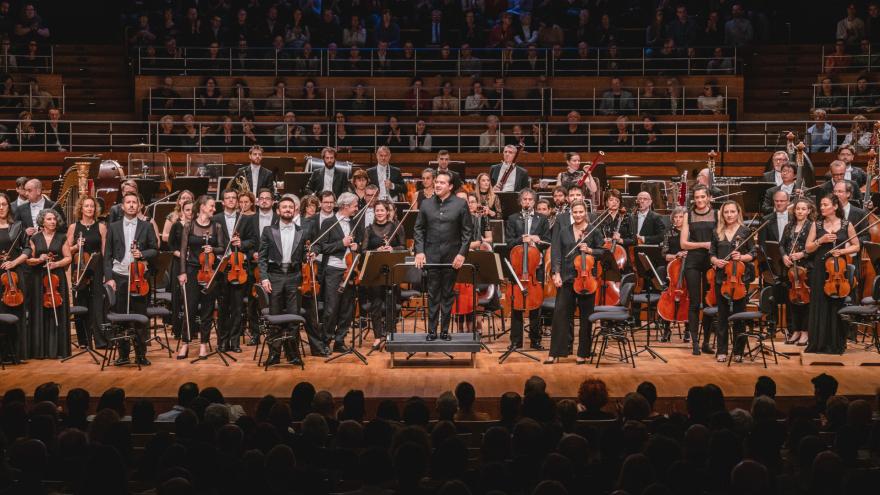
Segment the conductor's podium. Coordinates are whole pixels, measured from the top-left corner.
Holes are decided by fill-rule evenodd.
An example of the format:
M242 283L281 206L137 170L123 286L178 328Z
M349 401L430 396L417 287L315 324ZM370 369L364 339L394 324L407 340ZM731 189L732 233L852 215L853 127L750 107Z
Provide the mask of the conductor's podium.
M439 339L428 342L426 333L396 333L390 334L385 346L385 350L390 353L390 365L393 369L396 364L395 353L406 353L406 362L415 362L409 360L419 353L424 353L428 354L441 353L450 360L454 360L453 353L470 353L470 366L475 368L475 354L481 351L481 341L479 332L463 332L459 333L450 333L451 339L447 341ZM437 361L432 359L431 365L437 364Z

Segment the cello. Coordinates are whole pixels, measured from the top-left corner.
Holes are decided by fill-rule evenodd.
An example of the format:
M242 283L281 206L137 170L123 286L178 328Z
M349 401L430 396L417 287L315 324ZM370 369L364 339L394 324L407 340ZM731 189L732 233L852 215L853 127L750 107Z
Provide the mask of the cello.
M537 278L537 269L543 261L540 250L532 244L526 242L522 242L511 249L509 256L515 273L525 291L520 291L518 284L509 284L507 296L513 309L520 311L530 311L541 307L544 297L542 284ZM527 236L532 215L532 211L523 211L522 215Z
M657 306L657 314L666 321L675 322L687 321L688 317L689 297L686 281L684 277L684 257L677 257L668 263L667 268L668 287L661 294Z
M599 288L599 293L596 304L599 305L615 305L619 303L620 289L620 282L605 280L604 276ZM605 242L602 247L607 250L613 257L618 273L622 271L626 265L627 259L627 254L626 249L618 243L618 241L612 238L611 240ZM622 222L626 214L626 209L621 207L618 211L618 215L617 224L613 234L619 234ZM603 274L609 274L607 268Z

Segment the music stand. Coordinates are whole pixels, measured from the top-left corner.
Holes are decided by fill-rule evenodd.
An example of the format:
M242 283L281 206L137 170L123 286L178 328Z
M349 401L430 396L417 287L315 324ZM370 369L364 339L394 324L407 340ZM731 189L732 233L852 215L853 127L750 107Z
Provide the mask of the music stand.
M305 189L311 176L311 172L284 172L283 179L284 189L285 193L291 193L302 197Z
M406 240L414 239L414 229L418 215L418 210L412 210L414 212L407 215L405 214L410 210L406 210L402 212L405 216L403 220L403 228Z
M172 191L187 190L191 191L196 198L202 195L207 194L210 180L208 177L199 177L189 176L185 177L176 177L172 178Z
M665 287L651 260L646 252L641 252L636 255L639 261L636 265L637 271L649 276L652 285L656 288ZM646 342L643 349L635 353L636 356L644 352L650 354L652 358L659 359L665 363L669 363L666 359L652 348L650 342L650 330L646 330ZM659 246L653 247L651 249L645 251L659 250Z
M222 201L222 195L223 193L231 182L233 178L232 176L222 176L217 179L217 187L215 195L215 199L219 202Z
M160 202L154 203L152 209L152 213L150 216L154 219L159 219L164 220L174 209L176 205L176 201L168 201L164 202Z
M136 178L134 179L138 186L138 190L145 203L149 203L155 195L159 188L159 183L157 180L148 178Z
M160 252L149 262L150 270L150 275L152 279L151 286L151 291L152 305L156 306L156 293L160 285L164 287L168 285L169 278L172 278L169 271L173 258L173 253L169 252ZM144 343L155 341L160 345L160 349L167 349L170 357L172 351L168 342L167 335L167 330L163 321L163 329L165 327L166 343L159 337L156 328L153 329L153 336Z
M488 285L499 285L504 278L500 256L494 252L488 251L471 251L467 253L463 267L471 265L476 272L473 276L475 293L477 284ZM474 296L474 306L473 310L475 339L479 340L482 348L491 354L491 350L482 342L480 334L478 335L476 323L476 308L478 300ZM464 270L459 270L458 281L469 282L462 280L466 273Z
M384 346L384 341L389 338L393 339L397 322L395 318L396 305L395 288L397 284L393 281L392 272L393 266L404 264L409 253L405 251L369 251L366 255L359 279L360 285L364 287L381 287L385 289L385 309L386 335L380 347ZM366 364L365 357L361 360ZM376 329L373 329L375 335Z
M501 192L495 194L498 196L502 212L502 218L505 219L513 214L521 211L521 207L519 203L519 193L515 192Z
M647 244L635 246L633 252L636 259L634 264L636 276L648 282L644 292L647 296L646 312L647 316L647 320L641 328L645 329L650 333L652 321L656 329L656 309L652 312L652 307L650 300L652 294L660 294L663 290L665 286L659 278L658 274L659 285L655 284L654 278L652 273L648 272L639 260L640 255L646 255L650 261L659 260L662 258L662 248L658 245L650 245Z
M785 269L783 259L783 254L780 247L779 242L773 241L765 241L760 247L763 252L764 252L769 270L773 277L772 284L775 285L780 283L784 278Z
M88 325L87 314L76 314L73 319L83 318L82 322L86 337L86 343L84 348L73 354L62 359L61 362L65 362L73 359L79 356L86 354L94 360L95 364L100 365L106 356L96 350L92 345L94 341L94 336L92 328ZM94 277L94 271L91 267L97 264L103 263L102 257L101 253L95 253L90 259L88 263L83 263L86 265L85 270L91 272L91 276ZM75 272L71 270L71 280L72 292L76 295L78 291L75 287ZM84 273L82 278L86 278ZM99 356L102 360L97 360Z
M745 192L743 194L735 197L746 212L760 211L760 205L762 205L764 196L766 191L775 185L774 183L764 182L743 182L739 184L739 189ZM746 206L754 206L755 210L749 210Z
M285 174L295 170L296 160L294 157L277 156L265 156L261 162L261 166L273 171L276 176L282 175L279 171Z

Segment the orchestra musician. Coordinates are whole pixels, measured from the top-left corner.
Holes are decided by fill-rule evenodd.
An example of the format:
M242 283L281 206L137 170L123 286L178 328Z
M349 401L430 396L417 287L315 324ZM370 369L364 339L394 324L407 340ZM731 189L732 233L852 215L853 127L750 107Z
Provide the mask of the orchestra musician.
M19 274L19 283L16 288L20 291L25 292L25 280L19 267L28 259L30 253L21 222L14 220L9 198L5 193L0 193L0 252L3 256L0 260L0 273ZM25 350L27 346L27 321L25 314L27 304L23 303L17 306L7 306L0 296L0 312L17 316L20 320L14 325L0 324L5 327L3 331L5 342L2 347L8 355L0 355L0 360L19 363L19 356L24 356L17 349ZM0 289L5 293L6 287L0 284Z
M78 344L81 349L91 344L89 339L94 338L96 348L105 348L107 343L100 329L103 322L104 309L102 284L104 279L101 255L104 251L107 228L106 224L99 222L100 206L93 196L81 195L74 206L74 223L68 226L67 237L72 257L78 260L80 249L91 257L90 262L83 261L81 280L77 280L75 271L71 273L71 281L75 298L75 304L89 309L85 316L76 318L75 323Z
M586 204L581 200L570 202L570 222L557 221L552 237L551 250L552 278L557 291L552 321L551 345L548 359L545 364L556 364L560 357L566 357L571 354L573 342L573 320L576 305L579 310L580 322L576 355L576 364L585 364L592 351L592 325L588 318L593 311L596 293L580 294L575 293L573 283L577 274L573 263L578 255L593 255L597 262L602 250L603 238L598 228L594 230L588 219Z
M437 167L435 172L448 172L452 180L453 193L457 191L461 188L463 182L461 175L457 172L449 168L450 158L450 154L448 150L443 149L438 152L437 157Z
M773 210L762 218L762 223L769 222L758 234L759 247L766 253L767 249L767 242L776 242L781 244L782 235L792 216L789 211L790 198L788 193L775 187L776 191L773 196ZM780 322L778 315L778 306L787 302L787 291L783 282L788 277L784 274L776 274L780 278L774 286L774 300L778 303L773 306L773 313L774 321ZM767 262L762 262L760 267L761 271L774 269ZM786 312L788 328L791 324L791 312ZM790 166L787 162L783 167L787 170Z
M146 315L147 297L132 294L129 299L130 265L134 260L148 261L158 254L158 241L152 223L139 217L141 205L138 193L130 192L124 195L122 201L123 219L108 225L104 247L103 264L104 282L114 290L116 295L116 304L113 310L118 313ZM141 366L151 364L146 357L146 342L149 337L149 326L137 327L136 360ZM121 342L117 365L128 364L130 350L126 342Z
M552 230L559 228L566 228L570 227L571 223L570 206L565 211L561 212L557 211L555 215L555 220L551 232L551 239L554 234L553 234ZM586 205L583 189L575 185L569 187L567 193L567 206L579 201L584 201Z
M434 182L436 175L436 170L429 168L423 170L421 175L422 187L417 193L415 209L418 209L423 201L433 197L434 193Z
M324 352L329 351L330 340L333 340L333 352L343 353L349 350L344 341L352 322L354 310L354 285L349 285L343 288L343 282L348 268L345 258L348 253L355 253L359 251L359 242L363 237L363 228L359 221L352 225L352 217L358 210L358 197L351 193L343 193L336 201L337 211L335 215L321 221L320 235L326 232L316 250L322 254L323 279L322 290L324 301L324 310L322 316Z
M557 179L557 184L566 190L573 185L578 185L583 178L586 171L590 169L592 163L587 163L582 167L579 152L565 152L566 169L558 174ZM591 198L599 192L599 185L597 180L592 175L591 170L582 184L585 189L585 195ZM554 200L556 196L554 191Z
M304 248L304 229L296 226L293 221L296 211L296 205L294 199L285 195L278 202L278 222L266 227L262 232L259 247L260 283L269 295L270 315L287 314L299 315L299 289L302 279L302 265L306 258L306 252ZM287 342L285 349L289 364L302 365L298 342ZM268 366L280 363L281 346L271 346L269 357L265 364ZM269 339L275 338L278 334L268 336ZM292 331L291 327L285 331ZM282 332L286 329L278 329Z
M243 191L238 193L239 210L243 215L248 216L254 215L256 212L256 198L255 194L250 191Z
M406 241L403 228L398 228L399 224L391 219L392 207L387 200L377 200L374 204L374 218L372 223L364 229L364 235L360 244L365 251L384 251L401 250L406 248ZM370 304L370 316L374 333L374 340L371 349L378 350L382 341L387 335L394 324L394 320L386 321L385 317L386 309L385 305L386 287L371 286L366 288L366 297Z
M700 355L701 351L710 354L714 352L709 343L709 333L711 326L708 318L703 317L703 344L701 349L699 342L698 326L700 322L700 316L705 294L708 289L705 277L706 273L710 267L709 251L716 226L717 213L711 206L708 187L703 183L695 185L692 192L694 204L689 210L683 222L680 237L681 248L688 251L684 264L685 276L689 298L688 321L687 328L692 344L692 351L694 355Z
M838 149L837 159L844 162L846 166L844 177L846 180L850 180L856 183L857 187L857 190L865 186L867 182L867 175L865 171L859 167L853 166L853 162L856 156L856 149L850 144L843 144Z
M256 204L257 206L256 212L253 216L242 219L242 222L247 222L249 225L245 228L255 235L256 240L248 257L250 261L251 271L251 276L256 280L253 276L253 268L258 266L257 264L259 256L259 241L265 228L275 224L278 220L278 215L274 207L274 197L272 191L267 188L263 188L258 192ZM247 345L259 345L259 332L256 331L258 327L257 308L253 301L249 301L249 307L248 312L251 335Z
M184 327L183 340L177 359L186 359L188 355L188 345L191 341L193 332L198 332L200 339L199 358L203 360L207 358L207 346L209 341L217 290L200 284L198 277L200 266L199 254L213 253L216 258L214 264L205 266L213 272L228 242L220 225L213 221L215 210L215 200L203 194L196 201L193 207L195 218L185 227L181 240L180 250L182 261L178 280L186 292L187 313L189 318Z
M230 282L226 276L226 272L221 272L218 276L217 288L219 292L219 304L217 332L219 351L241 353L240 343L243 332L243 298L245 294L245 287L237 282ZM235 250L239 250L246 254L251 253L256 246L257 233L251 229L252 222L246 221L238 210L238 193L234 190L225 190L222 194L222 203L223 211L213 216L213 222L219 225L224 237L229 243L224 254L228 254Z
M359 205L365 205L366 201L364 200L366 193L366 188L369 184L369 177L366 171L362 169L358 169L354 171L350 183L349 191L357 195L359 199Z
M337 197L343 192L347 191L349 187L348 179L344 171L336 167L336 158L337 152L335 148L329 147L324 147L320 153L325 167L316 168L313 170L305 189L308 194L326 191L332 191Z
M481 205L488 207L485 214L492 219L500 217L502 210L499 197L496 193L492 186L492 180L488 173L479 173L475 179L476 185L475 190L477 198Z
M545 217L548 221L548 237L549 235L549 231L552 226L552 224L555 220L555 214L551 207L550 200L543 198L537 200L535 204L535 212Z
M552 192L552 199L553 203L552 206L556 214L561 213L567 210L568 205L567 198L568 192L568 188L561 185L557 185Z
M252 192L257 196L261 189L266 188L270 190L274 196L276 192L275 183L275 176L273 172L261 166L263 155L263 148L259 145L252 145L249 150L248 155L250 163L237 171L233 179L234 182L238 176L247 180Z
M804 352L832 354L842 354L846 348L847 324L843 322L838 314L839 309L843 307L844 299L828 296L823 289L826 279L825 256L836 257L857 254L860 249L860 240L855 235L856 229L846 218L838 197L833 195L826 195L819 200L819 218L811 225L806 244L806 252L813 255L814 264L810 273L810 301L808 317L808 343Z
M809 200L805 198L800 198L794 201L792 218L785 227L782 235L780 247L783 254L783 262L786 267L791 267L796 261L810 272L812 260L806 251L807 236L810 231L815 220L816 210L815 205ZM806 346L808 342L808 324L809 304L797 304L789 300L786 293L785 300L786 306L788 335L785 343ZM786 275L783 279L786 289L790 286ZM817 287L813 290L822 290Z
M718 187L714 185L710 185L710 172L708 168L703 168L698 174L696 178L696 185L703 185L707 187L707 190L710 196L713 198L723 195L722 191Z
M519 191L530 186L530 179L527 170L513 162L517 154L517 148L512 145L507 145L502 149L502 162L491 166L490 171L490 176L492 187L495 192L510 192ZM503 178L505 183L500 183Z
M178 195L176 200L174 209L166 217L161 234L161 242L176 247L176 244L170 244L169 237L173 226L180 222L181 213L182 209L182 205L188 202L192 203L195 198L193 193L188 190L182 190Z
M521 212L510 215L505 224L507 245L510 249L523 243L528 243L541 251L542 255L536 274L537 280L543 284L545 275L544 271L543 254L550 242L550 231L548 219L545 215L535 212L535 206L536 194L534 190L527 188L519 192ZM542 333L540 316L541 308L529 311L529 348L540 351L545 349L541 343ZM523 344L524 311L514 310L512 312L510 341L513 348L521 348ZM545 207L548 206L545 200Z
M838 199L844 214L844 219L854 226L857 232L865 230L859 234L859 239L862 244L870 240L870 231L864 228L870 224L866 223L867 211L853 204L852 199L854 193L852 181L846 182L841 181L835 184L832 192Z
M716 270L715 288L718 299L717 328L717 347L716 358L717 362L726 362L728 358L729 315L745 311L748 290L742 298L737 299L725 297L722 293L722 284L725 280L725 268L729 263L741 262L745 264L745 271L740 277L747 288L754 279L754 267L755 247L751 230L744 225L741 206L736 202L729 199L722 204L720 218L714 231L709 251L710 261ZM733 354L734 361L741 362L746 340L737 338L744 330L744 321L738 321L733 324L733 337L734 341Z
M683 258L687 256L688 251L681 248L681 231L687 215L687 209L683 206L676 206L670 214L670 229L666 231L662 244L662 252L665 262L662 266L658 267L658 272L662 272L661 277L666 277L666 268L668 264L677 258ZM663 332L660 338L660 342L669 342L671 333L669 322L664 321ZM682 339L686 343L690 341L690 334L686 331Z
M788 161L781 166L780 173L782 180L780 184L770 188L765 191L762 204L762 212L766 215L772 213L775 208L774 201L775 194L780 191L786 192L788 197L794 197L800 190L795 190L796 172L795 166Z
M606 190L605 205L607 214L602 222L600 229L604 238L604 242L617 241L617 244L625 248L634 243L633 237L630 230L630 221L629 217L621 207L622 195L619 190L615 189ZM624 268L625 273L630 270L631 265L627 263Z
M632 237L624 240L625 245L638 244L659 245L664 237L666 228L660 215L654 212L651 207L653 203L651 195L646 191L640 191L636 197L636 203L637 209L635 214L629 216L629 221L628 232L632 233Z
M839 160L830 162L829 167L831 178L820 186L819 186L816 198L821 198L834 192L834 188L836 184L842 182L850 184L850 188L853 192L859 190L858 185L853 181L845 179L845 175L846 167L845 163ZM855 203L858 201L851 197L850 201Z
M54 209L57 205L42 194L42 182L38 179L34 178L29 180L25 186L26 195L28 202L19 206L16 210L15 214L15 218L20 221L25 229L25 234L29 237L34 235L37 231L37 227L35 221L40 211L44 209ZM57 227L61 228L65 222L63 213L58 212L60 223Z
M180 247L183 241L184 228L192 221L194 203L190 200L180 205L180 213L176 216L176 220L171 227L168 237L167 244L172 250L172 261L169 269L169 273L174 274L179 274L181 269L181 254ZM172 310L173 314L172 319L172 331L175 338L181 339L185 325L183 306L183 298L180 284L176 283L171 283Z
M771 159L773 169L765 172L764 173L762 178L764 182L774 183L777 186L783 183L782 178L781 168L783 164L790 163L790 158L787 152L783 150L774 152Z
M377 164L373 167L367 170L368 175L371 183L379 186L379 199L388 199L392 201L400 201L407 190L406 184L399 168L390 164L391 152L388 146L383 145L377 149L376 154Z
M124 215L122 200L126 194L131 193L139 194L139 187L137 182L132 179L126 179L120 185L120 189L118 202L111 207L108 212L107 223L108 225L122 219Z
M65 234L59 231L61 216L59 212L53 209L44 209L36 215L36 225L40 230L31 237L29 243L30 256L26 262L33 270L32 285L28 290L32 295L30 299L28 334L26 341L26 348L22 349L21 358L62 358L70 355L68 308L68 288L65 270L71 261L70 251ZM52 295L60 298L60 302L53 301L53 305L47 308L43 304L44 294L50 290ZM44 276L48 276L47 269L58 278L58 284L44 283Z
M435 199L423 202L419 210L414 231L415 268L422 269L426 264L451 264L451 267L427 267L425 276L428 296L429 322L427 341L437 340L437 330L440 325L440 339L451 340L448 332L454 295L453 288L456 278L456 272L462 266L473 234L473 221L466 202L452 194L451 176L446 173L438 173L435 182ZM440 321L441 314L445 317Z

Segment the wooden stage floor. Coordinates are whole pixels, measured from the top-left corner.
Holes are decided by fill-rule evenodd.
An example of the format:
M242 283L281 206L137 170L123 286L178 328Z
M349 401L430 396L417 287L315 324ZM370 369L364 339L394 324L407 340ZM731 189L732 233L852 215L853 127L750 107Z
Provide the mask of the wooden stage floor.
M880 385L880 367L858 365L854 362L876 359L877 354L852 347L844 356L849 360L846 365L802 364L799 354L764 369L760 360L729 366L714 361L714 356L692 356L688 346L674 336L672 343L655 345L655 349L668 359L668 364L652 359L646 353L638 357L636 369L611 357L598 369L591 365L575 366L573 356L555 365L547 365L514 355L502 365L497 360L509 342L506 336L488 344L493 353L481 352L476 357L476 367L471 369L468 355L456 355L456 363L441 355L432 355L430 360L391 367L388 353L374 353L366 366L350 355L329 364L317 357L306 357L306 370L288 366L274 367L265 372L252 359L254 348L245 346L243 354L232 354L240 360L226 368L216 357L196 364L170 359L153 344L148 355L153 364L139 372L133 367L100 369L85 355L65 363L54 360L35 360L0 371L0 392L19 386L30 395L38 384L51 380L62 384L62 393L76 387L86 388L94 397L110 387L124 387L128 397L175 398L178 386L185 381L194 381L202 387L217 386L227 398L255 399L267 394L287 398L296 382L306 380L340 398L349 389L362 389L370 399L419 397L434 398L463 380L473 383L482 402L490 403L507 391L522 392L524 381L534 374L547 380L549 393L555 397L574 397L581 381L589 377L598 377L606 382L612 397L622 397L644 380L653 381L661 398L684 397L691 386L710 382L719 385L727 397L751 398L756 377L767 374L775 379L780 397L803 398L813 396L811 378L824 371L839 379L841 394L852 396L872 396ZM543 361L547 352L535 353Z

